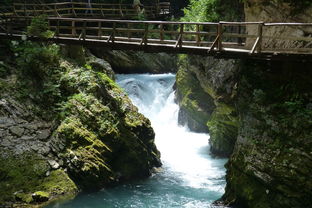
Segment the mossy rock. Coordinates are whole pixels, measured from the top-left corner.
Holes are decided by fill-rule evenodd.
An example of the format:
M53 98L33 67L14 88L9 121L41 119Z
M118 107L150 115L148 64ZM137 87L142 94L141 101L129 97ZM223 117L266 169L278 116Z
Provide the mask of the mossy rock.
M35 187L39 185L41 180L45 177L46 172L49 170L49 166L45 159L38 155L33 153L25 153L21 155L13 155L13 153L7 152L6 156L0 157L0 201L7 201L14 200L14 193L23 190L23 193L29 193L33 192Z
M50 196L49 193L41 191L36 191L36 192L32 194L33 201L36 202L44 202L48 201Z
M186 68L180 68L176 76L177 95L179 102L180 106L179 123L184 124L186 123L189 124L189 128L194 131L201 132L207 132L208 130L206 124L210 117L215 107L215 105L211 97L201 88L200 84L195 75ZM183 116L183 112L185 112L185 116Z
M213 154L224 157L228 157L232 154L238 132L238 124L239 126L238 119L235 109L225 104L221 104L217 103L217 107L213 113L210 120L206 123L209 129L210 137L209 144L210 142L210 149Z
M19 51L19 57L12 57L12 64L15 60L17 70L13 72L14 82L7 93L17 95L11 97L23 106L25 102L30 105L29 113L32 118L40 118L48 123L53 121L52 135L48 138L51 150L48 156L33 152L28 152L20 155L1 149L0 166L0 204L8 202L30 203L31 194L40 191L35 201L40 202L57 197L61 195L74 194L81 189L98 189L122 181L149 176L152 168L160 166L160 155L154 143L154 133L149 120L140 113L120 87L114 82L112 74L108 75L104 72L104 65L100 64L89 57L89 64L85 64L83 60L72 60L86 54L82 50L80 54L72 54L71 58L60 56L57 45L43 45L27 42L13 46ZM59 169L51 171L48 160L55 160L61 164ZM33 72L38 68L41 74L27 73L29 68ZM0 79L0 86L6 86L8 79L4 80ZM30 55L30 63L23 57ZM41 192L46 192L49 196L45 196ZM35 70L31 63L35 63Z
M33 202L34 200L31 193L25 193L27 194L23 193L16 193L15 196L16 201L25 203L29 204Z

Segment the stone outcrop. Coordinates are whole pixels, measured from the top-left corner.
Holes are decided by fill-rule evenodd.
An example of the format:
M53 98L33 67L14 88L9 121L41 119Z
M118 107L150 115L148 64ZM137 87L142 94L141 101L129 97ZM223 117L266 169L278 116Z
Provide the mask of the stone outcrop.
M279 23L288 22L303 23L307 23L311 22L312 16L312 7L300 7L303 1L295 2L294 4L290 4L289 1L278 1L256 0L248 0L245 4L245 22L257 22L262 21L268 23L281 22ZM311 37L312 31L312 27L263 27L263 36L272 37L277 37L280 39L264 38L262 41L262 48L301 48L302 51L304 47L311 48L310 41L296 41L284 39L282 37L290 36L295 37ZM248 25L247 28L247 33L251 35L257 35L258 31L257 26L253 25ZM247 46L252 47L256 39L248 39L247 42ZM295 5L299 5L298 9Z
M120 51L97 49L91 49L92 53L96 55L96 56L100 58L108 61L114 71L114 72L123 74L138 73L152 73L156 74L161 73L175 73L177 70L177 59L176 55L174 55L163 53L146 53L139 51Z
M215 154L221 156L228 156L232 153L237 134L237 114L232 101L236 98L236 93L239 69L238 62L233 60L217 60L210 57L192 56L180 58L180 68L177 74L177 96L180 107L179 115L181 115L179 121L182 124L187 123L191 130L200 131L207 130L210 134L210 140L209 140L211 151Z
M311 63L263 62L248 61L243 63L242 75L238 89L238 99L236 104L240 119L240 128L234 151L227 165L227 181L226 192L223 198L228 204L235 204L247 207L267 207L276 208L281 207L290 208L309 207L312 190L312 181L310 175L312 167L312 153L311 130L312 126L311 93Z
M73 57L69 59L60 57L56 46L41 46L34 44L25 44L14 43L15 45L6 48L16 48L19 54L9 57L5 61L0 63L0 188L0 204L10 205L16 203L27 207L31 204L41 203L62 195L74 194L81 190L100 188L127 180L149 176L153 168L161 165L158 151L154 143L154 132L148 119L138 112L124 92L114 83L112 70L106 62L86 54L83 63ZM28 54L28 50L33 52L27 61L23 56Z

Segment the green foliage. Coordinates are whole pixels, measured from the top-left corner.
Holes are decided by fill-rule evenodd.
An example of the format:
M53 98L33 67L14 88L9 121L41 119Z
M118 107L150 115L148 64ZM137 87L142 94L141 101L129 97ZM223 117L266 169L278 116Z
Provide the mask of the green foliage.
M62 69L59 65L60 61L59 46L55 45L43 45L26 41L22 42L15 42L11 44L11 48L15 55L16 66L19 70L18 71L18 75L21 81L17 83L17 89L19 93L15 95L17 98L22 99L29 98L31 95L33 98L35 103L47 110L53 110L54 104L58 102L61 98L61 92L59 88L60 84L60 76ZM44 112L39 110L39 114Z
M218 15L216 11L216 0L190 0L190 2L189 6L185 9L184 10L184 16L182 19L182 21L196 21L194 22L217 21L218 19Z
M49 170L49 166L45 160L32 153L25 153L21 155L15 156L14 157L11 153L7 153L7 157L0 157L0 202L7 200L12 200L13 194L14 192L22 190L27 193L28 192L32 192L34 187L40 185L40 179L45 178L45 173Z
M274 1L285 3L289 3L291 7L295 8L295 10L299 11L304 9L304 8L308 7L312 5L312 1L310 0L276 0Z
M4 78L5 77L9 74L9 70L8 70L7 66L6 66L0 62L0 78Z
M39 15L41 16L34 17L31 22L30 26L27 27L27 35L30 36L36 36L42 38L49 38L53 37L54 33L52 31L48 30L48 27L47 16L43 15Z
M243 19L243 5L241 1L239 0L190 0L190 2L189 6L185 9L184 10L184 16L181 21L209 22L226 21L235 21Z

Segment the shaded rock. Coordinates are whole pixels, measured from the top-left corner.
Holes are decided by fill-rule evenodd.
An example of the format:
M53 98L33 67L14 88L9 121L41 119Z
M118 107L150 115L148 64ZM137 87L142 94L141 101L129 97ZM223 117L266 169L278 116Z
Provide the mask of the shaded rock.
M33 202L34 198L33 200L32 194L20 192L18 192L13 195L15 195L15 199L18 201L24 202L25 203L29 203Z
M24 129L19 127L20 126L13 126L11 127L10 128L10 132L15 135L19 137L21 137L23 135L24 131Z
M179 117L179 123L184 124L186 123L191 130L196 131L209 131L210 137L210 149L213 154L224 157L230 156L233 150L237 135L238 127L238 120L236 110L234 106L234 102L237 92L237 85L239 70L239 62L232 60L215 59L210 57L204 58L200 56L180 56L179 64L180 68L177 74L177 100L180 106Z
M50 196L49 193L41 191L38 191L34 193L33 192L32 197L34 202L43 202L48 201Z
M232 156L226 165L227 171L227 182L226 191L223 199L226 203L249 207L268 207L277 208L282 207L289 208L310 206L310 197L312 193L312 181L310 176L312 168L311 158L307 157L312 149L311 134L312 122L311 124L312 111L306 109L306 104L311 103L311 64L294 62L264 61L245 61L241 76L242 76L238 89L238 97L236 105L239 113L240 121L240 128L237 141ZM281 86L292 86L291 90Z
M44 129L46 130L41 130L37 136L37 137L39 140L46 141L49 137L51 133L52 132L48 129Z
M111 51L100 49L90 49L96 56L104 59L108 61L112 68L116 73L123 73L127 74L132 73L156 73L177 72L177 58L175 55L171 55L164 53L153 54L151 53L146 53L138 51L119 51L109 50Z
M48 160L48 162L52 168L53 169L57 169L61 166L58 164L59 163L54 160Z

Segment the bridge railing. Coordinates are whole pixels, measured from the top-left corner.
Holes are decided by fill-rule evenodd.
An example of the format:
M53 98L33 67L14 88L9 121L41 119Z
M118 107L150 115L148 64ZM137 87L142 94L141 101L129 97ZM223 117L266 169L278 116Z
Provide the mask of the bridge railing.
M54 38L61 38L70 40L85 41L95 41L104 42L112 44L123 44L141 46L160 46L175 49L176 51L190 49L198 49L205 50L209 53L215 53L227 51L234 52L243 52L251 54L270 53L312 53L312 23L274 23L252 22L221 22L217 23L205 22L178 22L156 21L115 20L99 19L67 18L59 18L51 17L46 20L49 22L49 27L55 34ZM21 34L23 30L22 25L25 27L30 24L30 18L19 18L13 17L1 26L5 27L8 34ZM281 28L280 32L288 35L277 35L271 31L279 31L278 28ZM298 31L305 32L303 36L298 36ZM292 33L285 33L285 31L292 31Z
M37 16L41 14L46 14L47 16L62 17L89 17L118 18L134 18L138 16L138 12L136 8L134 8L132 4L119 4L97 3L90 3L90 5L85 2L60 2L56 3L48 3L44 4L28 3L14 3L12 10L11 15L20 16ZM144 5L144 15L147 17L156 17L165 15L169 14L170 7L170 3L164 3L152 5Z

